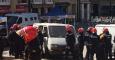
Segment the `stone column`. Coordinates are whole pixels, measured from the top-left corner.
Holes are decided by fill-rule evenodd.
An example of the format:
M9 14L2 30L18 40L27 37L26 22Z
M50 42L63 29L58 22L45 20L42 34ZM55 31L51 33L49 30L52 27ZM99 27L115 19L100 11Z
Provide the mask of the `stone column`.
M16 12L16 6L17 0L10 0L11 12L14 13Z
M91 20L90 19L91 14L90 16L91 9L90 8L90 3L88 3L87 6L87 20Z
M82 2L81 7L81 19L83 20L85 16L84 11L84 4Z

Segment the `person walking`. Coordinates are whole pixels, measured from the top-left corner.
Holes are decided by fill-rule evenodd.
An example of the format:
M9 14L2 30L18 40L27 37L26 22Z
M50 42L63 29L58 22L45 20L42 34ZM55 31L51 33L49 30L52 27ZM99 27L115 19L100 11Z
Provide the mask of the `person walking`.
M80 27L82 28L78 28L77 32L79 32L77 34L78 38L77 36L79 44L80 56L80 60L83 60L83 51L85 43L85 39L84 36L85 38L84 33L84 28Z
M92 31L93 27L88 27L87 31L85 33L85 43L87 51L86 53L85 60L88 60L89 52L89 42L91 39L91 37L90 37L92 33L91 34L91 29Z
M32 40L30 42L26 43L25 54L25 60L41 60L42 55L40 54L42 54L42 50L43 38L44 38L42 32L41 33L42 29L41 27L36 27L38 31L38 35Z
M74 50L75 46L75 43L76 41L74 33L72 31L72 26L71 25L67 25L66 28L67 33L65 38L66 40L67 45L66 49L66 53L65 54L67 59L67 57L71 51L73 58L74 60L75 58L75 48Z
M105 52L104 56L105 60L108 60L109 57L109 60L112 60L112 45L111 40L112 36L109 32L108 28L103 28L103 32L104 33L100 34L100 40L103 41L104 45L103 48L104 46L104 54ZM101 58L101 57L100 56L100 58Z
M19 28L21 27L17 24L14 24L12 27L13 30L10 32L8 36L8 40L10 45L10 49L9 53L14 55L16 59L18 58L22 58L23 56L24 46L25 44L23 38L18 34L17 30L21 29Z

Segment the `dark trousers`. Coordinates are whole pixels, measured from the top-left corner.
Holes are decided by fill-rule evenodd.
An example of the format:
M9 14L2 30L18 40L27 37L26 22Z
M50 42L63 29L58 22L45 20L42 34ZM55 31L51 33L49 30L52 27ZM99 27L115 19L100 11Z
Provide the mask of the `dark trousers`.
M0 47L0 60L2 60L3 56L2 58L3 50L4 50L3 47Z
M80 52L79 57L80 55L80 60L83 60L83 54L84 44L79 44L79 48Z
M96 46L90 45L91 46L87 46L86 58L84 59L89 60L93 60L94 54L95 52L96 54Z
M73 45L69 46L67 46L65 53L65 58L67 58L70 52L73 57L73 59L77 59L75 57L76 55L75 50L75 46Z
M41 50L39 48L35 49L26 48L25 53L25 60L41 60Z
M106 60L105 57L105 44L101 43L100 43L97 48L97 53L96 57L97 55L97 60Z
M110 60L112 60L112 48L110 46L109 48L105 48L105 56L106 60L108 60L108 56Z

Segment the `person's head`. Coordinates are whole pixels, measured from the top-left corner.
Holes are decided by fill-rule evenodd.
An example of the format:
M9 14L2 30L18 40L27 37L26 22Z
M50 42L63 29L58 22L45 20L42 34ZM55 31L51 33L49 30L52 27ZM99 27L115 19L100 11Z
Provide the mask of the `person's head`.
M68 25L65 26L67 32L72 32L72 26L68 24Z
M21 29L21 26L18 24L13 24L10 29L13 30L17 30Z
M80 27L82 28L78 28L77 32L78 30L78 33L83 33L84 32L84 28Z
M108 28L104 27L103 29L103 33L108 33L109 32Z
M92 27L88 27L87 32L92 32L90 31L94 28Z
M97 33L97 29L96 28L92 28L91 31L91 33L94 33L92 34Z

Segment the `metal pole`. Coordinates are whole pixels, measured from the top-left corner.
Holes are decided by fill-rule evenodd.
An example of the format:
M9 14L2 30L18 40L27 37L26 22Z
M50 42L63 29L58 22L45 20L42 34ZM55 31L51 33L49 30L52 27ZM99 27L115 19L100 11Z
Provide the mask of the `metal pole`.
M109 18L112 23L112 9L111 0L109 0L110 9L109 12Z
M76 3L77 10L76 8L77 12L76 10L76 16L77 22L80 22L81 18L80 20L80 0L77 0Z
M30 0L28 0L28 12L31 12L32 6L32 1Z

